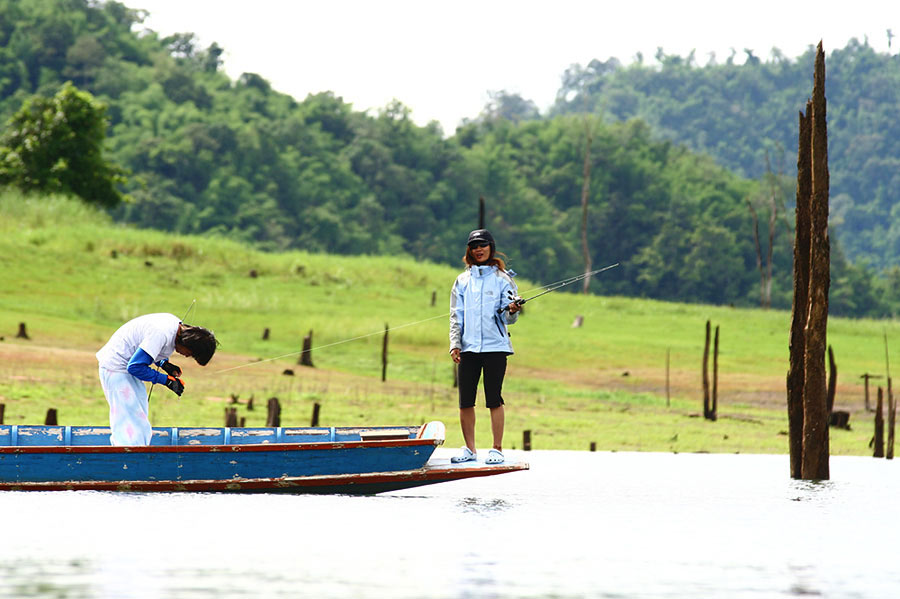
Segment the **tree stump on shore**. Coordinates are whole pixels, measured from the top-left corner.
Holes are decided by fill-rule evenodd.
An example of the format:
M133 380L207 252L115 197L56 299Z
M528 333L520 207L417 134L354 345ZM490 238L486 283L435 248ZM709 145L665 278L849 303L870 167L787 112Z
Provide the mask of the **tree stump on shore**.
M267 406L268 410L266 425L268 427L277 427L281 426L281 422L280 417L281 409L279 401L277 397L273 397L268 400Z
M304 335L303 342L303 348L298 364L303 366L314 367L311 357L313 331L311 329L306 337Z

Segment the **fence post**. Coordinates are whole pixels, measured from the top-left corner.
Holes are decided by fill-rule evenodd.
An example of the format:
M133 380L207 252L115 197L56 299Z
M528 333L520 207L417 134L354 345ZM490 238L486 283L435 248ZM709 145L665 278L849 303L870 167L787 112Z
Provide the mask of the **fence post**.
M877 397L875 417L874 451L873 453L873 457L880 458L884 458L884 429L883 406L883 391L881 387L879 387Z
M712 390L710 414L710 420L715 421L717 420L717 394L718 372L718 361L719 339L719 325L716 324L714 338L713 363L713 373Z
M531 430L523 430L523 451L531 451Z
M225 407L225 427L237 427L238 423L237 408L229 407Z
M313 331L311 328L308 335L303 337L303 349L298 364L311 367L314 367L311 357Z
M703 404L703 415L705 419L710 419L710 385L708 371L708 365L710 345L710 321L707 319L705 327L705 340L702 365Z
M277 397L273 397L268 400L267 408L268 408L267 420L266 427L280 427L280 415L281 409L279 401Z
M57 414L57 410L53 408L49 408L47 412L45 420L45 425L58 425Z
M320 403L314 403L311 421L311 427L318 427L319 425Z
M386 382L386 374L388 362L388 336L389 330L388 323L385 323L385 327L383 340L382 353L382 377L381 375L382 382Z
M896 403L893 397L891 386L891 379L888 378L887 394L888 398L888 421L887 438L886 459L893 459L894 455L894 437L895 429Z

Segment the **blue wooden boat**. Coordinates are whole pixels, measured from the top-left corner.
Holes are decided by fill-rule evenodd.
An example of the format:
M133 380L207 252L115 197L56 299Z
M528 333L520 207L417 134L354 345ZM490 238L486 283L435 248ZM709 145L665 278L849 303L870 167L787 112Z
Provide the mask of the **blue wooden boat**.
M452 465L446 460L430 460L436 448L444 442L444 424L435 421L418 427L374 427L154 428L150 446L122 447L109 446L109 427L0 425L0 490L66 490L266 492L367 494L409 488L433 483L528 469L528 464L519 463L490 466L484 464Z

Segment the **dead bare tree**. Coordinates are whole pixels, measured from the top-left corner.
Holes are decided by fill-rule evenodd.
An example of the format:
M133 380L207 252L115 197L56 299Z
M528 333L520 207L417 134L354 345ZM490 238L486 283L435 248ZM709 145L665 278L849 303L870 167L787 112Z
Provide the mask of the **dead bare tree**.
M810 249L809 312L806 324L805 337L806 342L805 361L802 476L803 480L826 480L830 478L829 461L830 454L825 363L828 305L828 295L830 284L830 245L828 232L829 186L825 85L825 59L821 41L817 48L812 99L811 140L811 170L812 192L810 204L810 218L811 226Z
M583 182L581 196L582 217L581 232L581 236L582 248L585 266L584 273L590 273L592 269L592 261L588 245L587 235L588 221L588 204L590 187L591 165L592 123L589 116L585 116L584 122L585 132L585 144L583 164ZM588 294L591 277L589 274L585 278L583 284L583 293Z
M773 273L774 239L775 239L779 204L784 208L784 200L779 181L783 175L783 170L777 175L773 172L768 150L766 150L766 173L765 178L768 184L767 192L764 201L769 213L768 222L768 239L765 264L763 262L763 254L759 231L759 218L757 208L748 196L746 200L751 215L757 262L757 267L760 274L760 307L765 308L771 307L771 300Z
M798 157L797 203L794 261L794 299L790 340L790 369L788 375L788 406L792 477L807 480L829 480L829 424L825 365L830 257L828 225L829 175L828 171L824 52L820 41L816 54L813 93L806 106L806 114L800 114Z

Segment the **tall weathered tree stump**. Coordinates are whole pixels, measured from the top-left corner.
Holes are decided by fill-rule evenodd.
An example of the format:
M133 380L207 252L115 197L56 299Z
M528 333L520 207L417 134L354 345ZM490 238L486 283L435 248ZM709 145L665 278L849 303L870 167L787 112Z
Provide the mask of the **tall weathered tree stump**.
M824 52L821 41L817 47L812 98L807 102L805 115L801 112L799 122L797 197L794 259L794 297L790 338L790 367L787 380L791 476L807 480L829 480L829 422L825 364L830 258L828 226L829 175L828 171Z

